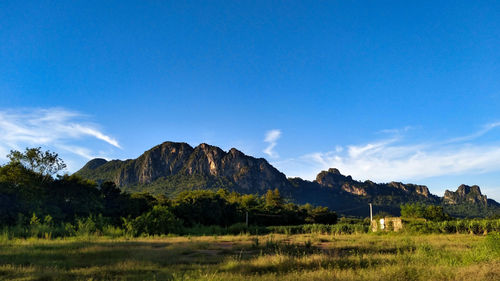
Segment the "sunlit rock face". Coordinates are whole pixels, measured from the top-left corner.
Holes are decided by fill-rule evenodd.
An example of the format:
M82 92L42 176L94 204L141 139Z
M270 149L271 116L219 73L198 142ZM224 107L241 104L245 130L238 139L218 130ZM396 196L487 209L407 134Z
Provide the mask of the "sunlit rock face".
M486 195L482 195L479 186L475 185L471 186L465 185L460 185L457 190L458 191L453 192L453 191L446 190L443 198L443 202L447 204L454 205L464 203L479 204L483 206L488 206L488 200Z
M378 184L368 180L364 182L353 180L351 176L343 176L337 168L330 168L329 170L320 172L317 176L315 182L322 186L334 189L339 189L352 194L360 196L394 195L405 196L405 195L414 196L419 196L427 198L430 198L430 193L427 187L422 185L406 184L399 182L392 182L385 184Z
M261 193L269 189L280 188L287 189L291 186L285 175L269 164L265 159L250 157L234 148L226 152L218 147L209 145L204 143L194 148L187 143L165 142L145 152L137 159L122 161L118 160L108 161L101 159L95 159L90 161L77 173L85 177L100 181L111 180L120 187L153 183L156 180L175 175L194 176L202 176L210 178L221 178L233 186L235 190Z

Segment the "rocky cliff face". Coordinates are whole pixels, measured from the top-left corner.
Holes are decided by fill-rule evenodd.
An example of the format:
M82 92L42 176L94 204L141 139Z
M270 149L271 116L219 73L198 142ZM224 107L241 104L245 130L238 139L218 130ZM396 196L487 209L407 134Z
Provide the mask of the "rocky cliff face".
M324 187L339 189L348 193L359 196L374 196L383 195L390 196L388 195L397 196L413 196L427 198L431 198L432 196L427 187L422 185L406 184L399 182L392 182L385 184L379 184L369 181L362 182L353 180L351 176L343 176L338 169L332 168L327 171L320 172L317 176L315 182Z
M116 160L108 162L103 159L95 159L90 161L77 173L87 178L99 181L113 181L119 186L144 185L152 183L159 179L175 175L180 175L187 180L191 176L201 176L207 178L222 178L234 185L234 189L243 192L264 192L268 189L281 188L287 189L290 185L285 175L280 172L272 166L264 159L259 159L248 156L233 147L228 153L217 147L206 144L201 144L194 148L185 143L166 142L147 151L137 159L122 161ZM208 188L211 186L200 186L200 188Z
M453 192L453 191L446 190L442 201L446 204L454 205L466 203L469 204L477 204L482 206L487 207L488 203L488 199L487 199L486 195L482 195L479 186L475 185L471 186L465 185L460 185L457 190L458 191Z
M322 171L316 176L316 180L315 181L322 186L329 187L333 188L341 186L345 183L348 182L352 182L352 177L350 176L346 176L342 175L338 169L334 168L331 168L327 171Z

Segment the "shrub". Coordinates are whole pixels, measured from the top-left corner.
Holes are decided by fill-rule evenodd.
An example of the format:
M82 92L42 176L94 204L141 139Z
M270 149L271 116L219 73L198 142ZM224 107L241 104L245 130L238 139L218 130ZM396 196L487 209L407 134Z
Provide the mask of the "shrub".
M178 233L180 229L182 224L180 220L165 206L156 205L158 206L154 206L152 210L134 219L129 221L125 220L126 228L130 231L132 235L136 236L141 234L158 235L172 233Z

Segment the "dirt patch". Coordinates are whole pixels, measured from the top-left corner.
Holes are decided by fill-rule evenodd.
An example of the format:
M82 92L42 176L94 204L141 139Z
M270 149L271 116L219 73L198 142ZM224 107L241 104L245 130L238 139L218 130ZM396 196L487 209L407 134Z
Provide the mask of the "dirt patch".
M215 246L219 248L226 249L226 250L229 249L229 250L233 248L234 244L233 242L223 241L225 242L219 242L214 244Z

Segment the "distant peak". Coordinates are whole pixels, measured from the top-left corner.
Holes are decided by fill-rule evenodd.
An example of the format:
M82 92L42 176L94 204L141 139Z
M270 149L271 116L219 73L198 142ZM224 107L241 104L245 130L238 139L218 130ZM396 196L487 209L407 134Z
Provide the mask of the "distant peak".
M337 175L341 175L340 171L336 168L329 168L328 171L328 173L336 174Z
M235 148L231 148L229 151L230 154L234 156L240 155L244 155L244 153L243 153L237 149Z
M475 185L471 186L463 184L458 187L457 192L463 194L476 193L480 195L481 195L481 191L479 186Z
M182 142L178 142L166 141L159 145L157 146L166 147L164 146L171 147L187 147L192 148L188 143Z
M349 176L345 177L347 176L342 175L338 169L334 168L327 169L329 170L327 171L322 171L317 175L316 180L320 185L329 186L341 185L342 184L346 181L350 181L353 179Z
M444 202L450 204L456 204L462 202L476 203L480 203L485 206L487 206L487 197L481 194L480 187L476 185L470 186L463 184L457 188L456 192L451 192L453 191L446 190L445 194L443 198Z
M88 169L93 170L98 168L103 165L107 163L108 161L102 158L97 158L90 160L84 167Z
M215 146L205 143L202 143L198 145L199 148L204 149L215 149L213 148L219 149L219 147Z

